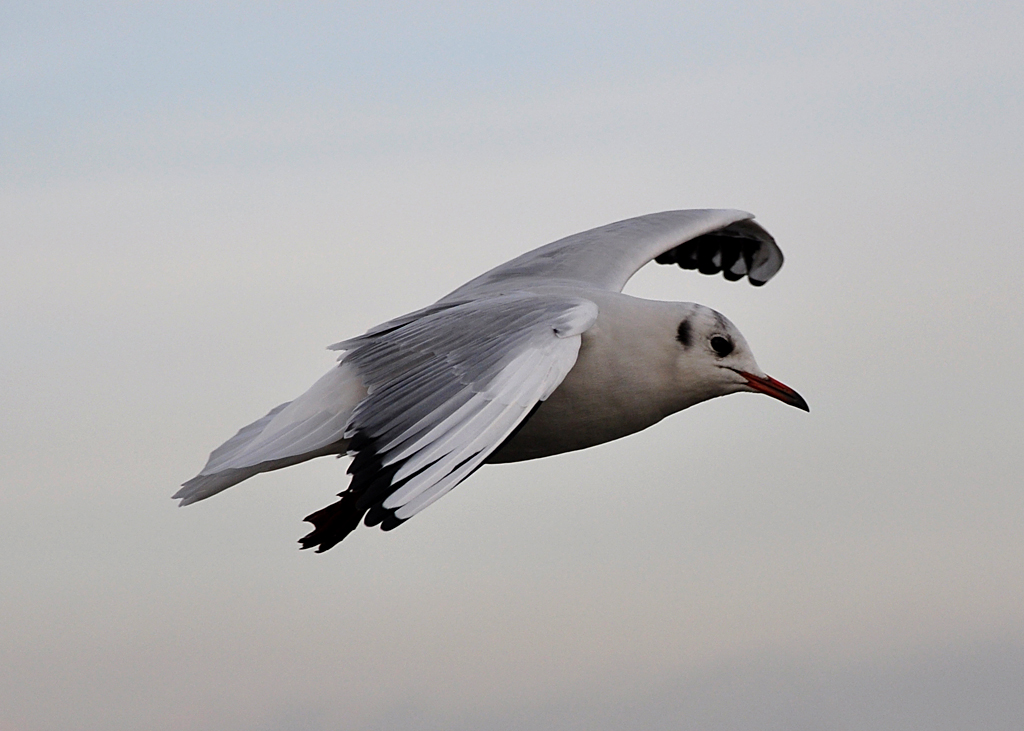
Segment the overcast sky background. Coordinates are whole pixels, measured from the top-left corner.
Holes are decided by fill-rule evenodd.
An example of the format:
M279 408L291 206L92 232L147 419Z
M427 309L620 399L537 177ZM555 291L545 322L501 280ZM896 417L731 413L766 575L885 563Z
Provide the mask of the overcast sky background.
M1017 2L421 3L3 3L0 22L0 730L119 729L250 731L558 729L1019 729L1024 715L1024 378L1024 204L1024 6ZM304 517L345 488L344 462L326 459L257 478L184 510L169 497L234 430L301 392L334 363L324 346L433 301L490 266L567 234L658 209L728 206L753 211L784 248L787 266L764 289L652 265L626 288L640 297L702 302L723 312L743 331L763 368L807 397L810 415L763 397L739 395L703 404L630 438L575 454L484 470L392 534L363 529L323 556L297 550Z

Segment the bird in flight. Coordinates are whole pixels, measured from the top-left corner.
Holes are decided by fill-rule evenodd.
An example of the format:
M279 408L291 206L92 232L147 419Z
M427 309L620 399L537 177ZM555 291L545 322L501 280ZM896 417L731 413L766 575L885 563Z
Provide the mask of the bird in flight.
M620 293L634 272L650 261L763 285L782 267L783 257L773 238L748 213L734 210L677 210L636 217L572 235L522 255L479 276L433 304L374 327L364 334L329 347L340 352L339 363L296 399L276 407L213 451L205 467L173 496L182 506L203 500L252 476L328 455L352 455L350 484L338 501L306 517L315 528L299 542L321 553L338 544L361 523L390 531L437 500L485 464L527 460L590 447L643 430L667 416L709 399L742 391L762 393L808 412L810 407L797 392L762 372L739 330L721 314L700 304L651 301Z

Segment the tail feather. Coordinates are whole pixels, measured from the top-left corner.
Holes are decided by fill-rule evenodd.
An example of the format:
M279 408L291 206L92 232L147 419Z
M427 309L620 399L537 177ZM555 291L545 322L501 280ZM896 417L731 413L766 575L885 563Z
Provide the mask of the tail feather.
M320 379L306 392L295 400L280 405L258 420L244 427L229 440L212 452L206 465L198 475L185 483L173 497L182 501L179 505L187 505L211 496L256 474L286 467L320 456L344 454L348 448L344 433L351 412L366 395L366 391L354 368L342 362Z
M171 499L180 499L179 506L185 506L210 497L257 474L272 471L297 464L321 456L335 455L339 456L345 454L347 443L342 441L317 450L293 457L269 461L242 468L226 469L210 474L200 474L184 483Z
M283 410L289 406L292 402L286 402L276 407L260 419L240 429L233 437L217 448L211 453L201 474L208 474L222 469L233 461L237 461L247 447L252 441L260 436L270 422Z

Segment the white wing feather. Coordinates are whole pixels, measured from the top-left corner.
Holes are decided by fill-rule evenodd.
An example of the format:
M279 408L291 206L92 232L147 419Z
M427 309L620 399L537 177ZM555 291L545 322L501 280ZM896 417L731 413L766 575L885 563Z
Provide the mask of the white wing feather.
M679 245L709 233L723 230L733 224L753 219L753 214L738 210L697 209L659 212L621 221L572 235L526 253L481 275L454 291L443 300L472 298L486 293L505 292L542 285L562 285L620 291L636 271L652 260ZM782 255L772 238L755 224L756 260L751 262L751 273L757 272L762 283L771 277L782 265Z
M521 293L458 304L397 328L377 327L378 335L368 335L337 345L347 350L345 359L359 369L368 386L368 397L355 411L345 435L350 438L361 433L372 441L379 468L395 467L390 483L395 489L380 504L401 520L407 519L446 493L481 465L510 435L538 402L548 398L576 362L581 334L597 319L597 305L582 298ZM430 396L439 393L446 397L430 402ZM428 410L415 411L426 403Z

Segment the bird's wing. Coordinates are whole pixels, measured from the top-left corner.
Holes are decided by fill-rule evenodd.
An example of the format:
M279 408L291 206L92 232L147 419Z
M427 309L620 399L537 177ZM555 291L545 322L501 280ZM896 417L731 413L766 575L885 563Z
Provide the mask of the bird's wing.
M746 276L752 285L763 285L782 267L783 256L771 235L753 220L753 214L735 210L698 209L660 212L621 221L569 236L529 252L493 269L454 291L447 299L459 299L476 293L508 291L523 287L532 287L548 282L620 291L635 272L651 260L711 274L722 272L727 280L736 280Z
M364 516L366 524L392 529L448 492L473 472L517 429L538 403L549 397L575 363L583 334L597 319L597 306L585 298L517 293L429 308L419 318L404 317L332 347L343 351L343 363L356 367L368 393L352 414L344 435L354 459L349 469L352 479L340 501L306 518L316 527L302 542L304 547L330 548L352 531Z

